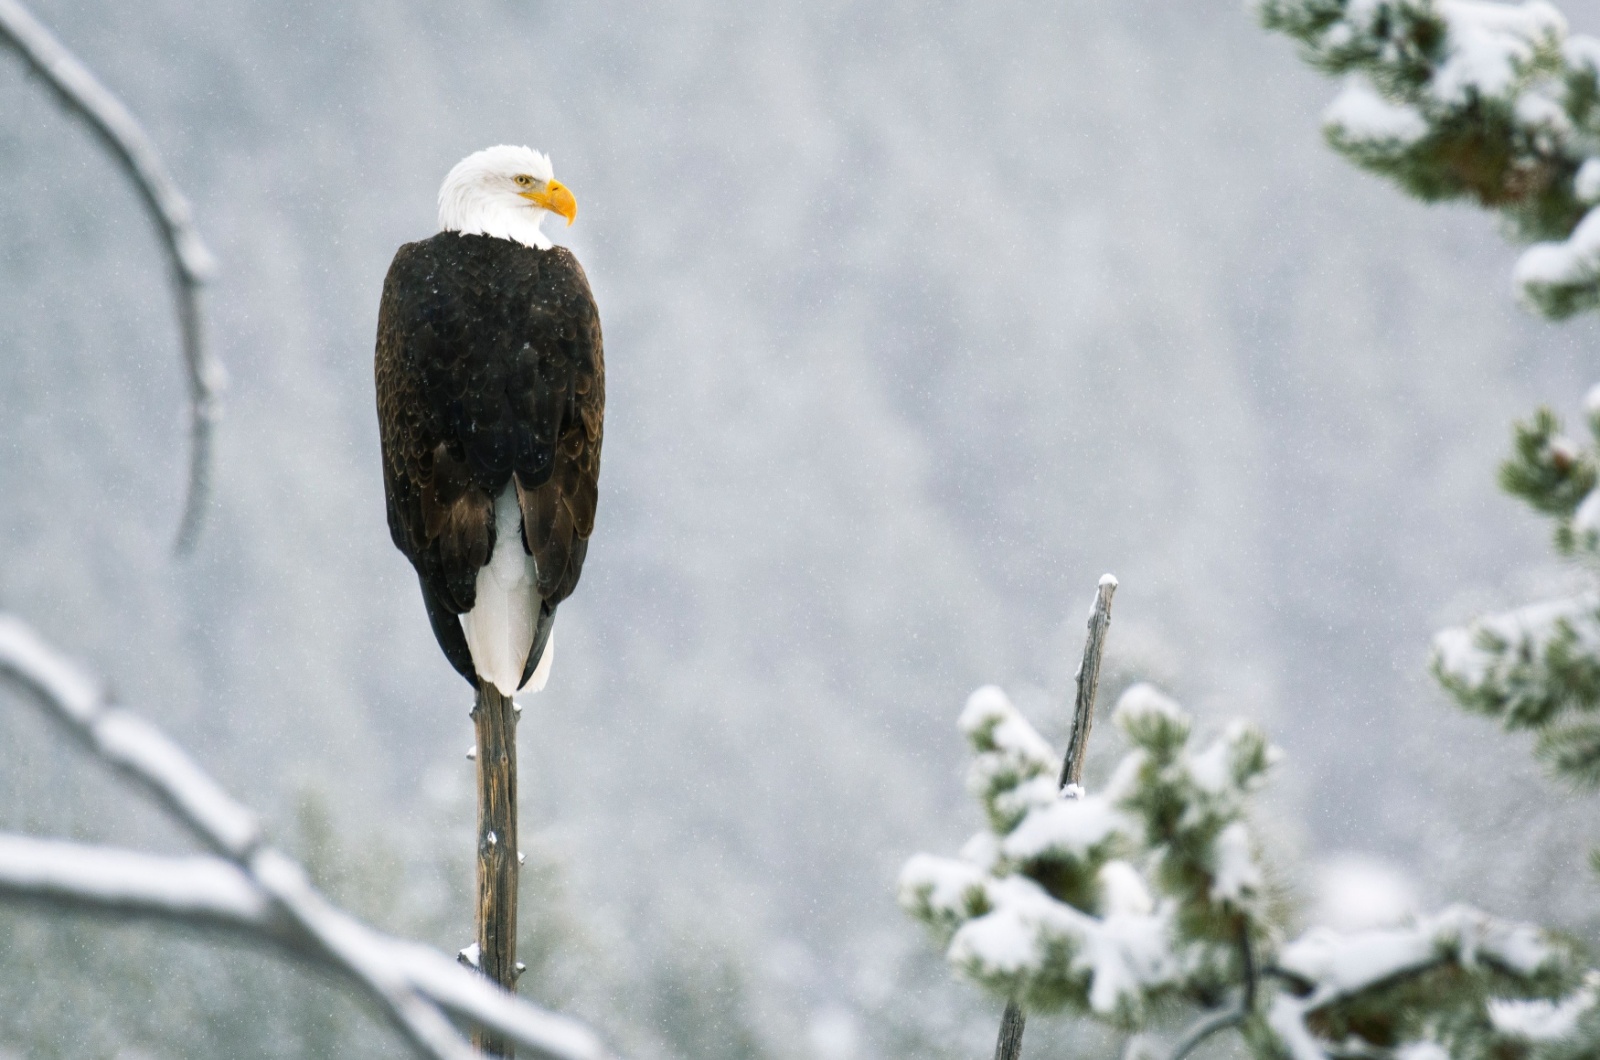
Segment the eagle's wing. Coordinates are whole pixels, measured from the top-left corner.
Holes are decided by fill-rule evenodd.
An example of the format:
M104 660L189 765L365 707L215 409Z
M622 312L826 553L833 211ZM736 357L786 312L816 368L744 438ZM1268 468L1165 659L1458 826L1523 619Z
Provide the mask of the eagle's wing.
M474 670L457 615L473 609L478 571L494 553L494 498L514 482L522 515L524 545L535 561L541 620L527 671L537 665L556 606L570 594L578 581L595 517L604 407L603 347L598 314L586 278L575 258L564 247L541 251L492 237L443 233L400 248L386 278L380 310L375 368L389 523L394 542L417 570L437 640L456 669L473 682Z

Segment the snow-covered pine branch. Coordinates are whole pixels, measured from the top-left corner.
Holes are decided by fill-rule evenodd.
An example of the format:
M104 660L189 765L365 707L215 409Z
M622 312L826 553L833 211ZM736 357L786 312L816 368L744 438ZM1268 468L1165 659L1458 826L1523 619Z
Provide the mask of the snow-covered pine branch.
M1559 552L1600 562L1600 495L1594 492L1600 478L1595 449L1565 435L1559 418L1548 408L1540 408L1529 421L1515 426L1513 454L1500 468L1501 486L1542 514L1555 518L1555 542ZM1585 397L1586 415L1592 439L1600 442L1600 386L1596 386Z
M1518 295L1536 311L1557 318L1600 306L1600 40L1571 34L1559 10L1542 0L1514 4L1472 0L1251 0L1263 25L1297 40L1308 63L1346 81L1323 119L1329 142L1356 164L1390 177L1422 199L1468 198L1501 214L1513 236L1543 241L1525 251L1514 270ZM1600 598L1591 593L1486 617L1465 628L1445 630L1435 639L1431 667L1441 684L1463 707L1539 735L1538 753L1558 775L1581 786L1600 789ZM1600 568L1600 462L1593 447L1566 437L1555 414L1543 408L1517 428L1514 455L1501 468L1501 486L1553 520L1558 551ZM1585 400L1590 433L1600 441L1599 386Z
M1540 753L1559 774L1590 787L1600 786L1600 726L1593 720L1570 722L1571 715L1590 716L1600 707L1600 595L1587 593L1571 598L1533 604L1507 612L1485 616L1464 627L1444 630L1435 637L1431 666L1440 683L1466 709L1500 719L1508 730L1533 730L1541 735Z
M0 679L23 690L92 752L151 795L214 855L194 857L159 857L135 852L0 834L0 897L75 911L160 920L239 935L346 977L374 1004L420 1056L463 1060L476 1055L451 1019L488 1029L536 1055L554 1060L599 1060L608 1055L597 1037L581 1024L522 1001L432 948L380 934L326 901L295 861L267 845L253 814L235 801L159 729L127 710L107 703L99 685L16 618L0 613Z
M1513 273L1518 295L1534 310L1557 319L1600 304L1600 113L1600 40L1570 33L1561 12L1543 0L1515 4L1469 0L1252 0L1263 26L1296 39L1310 65L1345 79L1344 87L1324 114L1324 131L1331 145L1357 165L1393 179L1410 193L1428 201L1465 198L1500 214L1514 238L1542 241L1522 253Z
M1259 728L1237 721L1209 742L1194 739L1192 720L1175 702L1149 685L1135 685L1123 694L1112 717L1132 744L1104 792L1061 800L1055 786L1056 753L997 687L980 688L969 700L959 722L975 753L967 782L987 821L954 858L920 854L907 861L899 880L899 903L934 930L955 970L982 987L1037 1009L1078 1011L1126 1029L1139 1029L1175 1004L1201 1008L1201 1019L1179 1036L1172 1055L1179 1058L1216 1030L1237 1029L1250 1053L1265 1060L1329 1060L1351 1056L1569 1060L1600 1046L1594 979L1572 947L1532 926L1505 922L1460 906L1400 928L1344 934L1316 929L1285 945L1269 913L1262 866L1249 821L1249 801L1279 757Z
M1189 720L1174 702L1142 684L1124 693L1112 717L1134 744L1106 792L1061 800L1054 785L1057 755L997 687L982 688L970 698L960 723L976 753L967 783L984 807L989 826L971 838L956 860L920 854L908 862L900 878L900 903L946 938L946 955L965 975L984 986L1043 1010L1084 1010L1129 1027L1140 1025L1151 1001L1171 994L1207 998L1239 976L1238 921L1259 919L1261 877L1244 817L1244 793L1257 784L1274 756L1258 730L1240 724L1199 752L1189 748Z
M1594 973L1583 970L1572 947L1531 926L1502 921L1460 905L1406 926L1344 934L1316 928L1279 950L1275 971L1283 987L1274 991L1265 1007L1265 1023L1291 1060L1327 1060L1346 1055L1458 1058L1518 1057L1548 1059L1593 1054L1600 1041L1600 1023L1594 1019ZM1565 1019L1543 1016L1559 1011Z
M171 269L189 391L191 442L189 475L185 504L175 547L181 554L193 548L201 528L210 492L213 429L218 416L226 372L206 341L199 292L215 269L215 261L200 235L187 199L181 194L147 133L126 106L18 0L0 0L0 42L14 49L66 107L84 120L133 183L162 236Z
M1556 775L1581 787L1600 789L1600 592L1591 591L1483 617L1465 627L1443 630L1434 641L1430 668L1443 687L1467 710L1499 719L1508 731L1533 731L1539 738L1537 752ZM1501 469L1501 485L1555 523L1554 539L1559 551L1592 567L1600 566L1600 494L1596 447L1600 442L1600 389L1596 387L1586 401L1590 431L1596 441L1586 444L1564 435L1560 420L1549 409L1541 409L1527 422L1516 425L1513 452Z

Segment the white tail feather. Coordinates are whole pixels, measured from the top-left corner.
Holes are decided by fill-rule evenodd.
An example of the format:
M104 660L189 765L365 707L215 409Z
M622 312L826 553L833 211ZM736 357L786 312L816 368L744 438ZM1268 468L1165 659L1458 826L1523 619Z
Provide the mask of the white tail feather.
M531 693L542 691L548 680L553 661L555 636L553 628L547 637L543 654L522 690Z
M509 485L495 500L496 542L490 561L477 574L475 607L460 618L476 673L508 697L516 692L533 643L539 605L535 587L535 564L523 546L520 511L514 485ZM547 648L529 685L535 690L543 687L553 653Z

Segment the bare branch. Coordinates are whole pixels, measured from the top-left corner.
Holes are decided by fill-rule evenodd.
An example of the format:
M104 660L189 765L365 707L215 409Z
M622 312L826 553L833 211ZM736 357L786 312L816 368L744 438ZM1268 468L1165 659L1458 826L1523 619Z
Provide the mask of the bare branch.
M1182 1060L1214 1033L1242 1024L1254 1011L1258 985L1258 976L1248 918L1241 918L1239 944L1243 983L1242 993L1238 1003L1230 1008L1211 1013L1201 1018L1184 1034L1171 1053L1170 1060Z
M199 290L215 270L215 261L197 231L189 204L177 188L150 139L133 115L19 0L0 0L0 43L9 44L49 86L63 105L83 119L134 183L163 238L171 266L184 359L187 368L191 419L191 450L187 496L175 548L181 554L190 551L198 537L210 491L212 434L226 373L205 342Z
M1080 785L1089 736L1092 728L1094 707L1105 640L1109 628L1111 601L1119 583L1113 575L1105 574L1100 580L1088 623L1088 634L1080 667L1075 676L1076 686L1073 726L1064 759L1059 784L1063 789Z
M1260 975L1255 956L1250 922L1248 918L1241 919L1239 942L1242 974L1244 981L1240 1008L1247 1014L1253 1010L1258 992Z
M1184 1035L1172 1052L1170 1060L1182 1060L1213 1034L1238 1025L1245 1019L1247 1013L1238 1006L1210 1013L1198 1020Z
M995 1060L1014 1060L1020 1056L1026 1021L1025 1011L1017 1001L1010 1000L1004 1011L995 1051Z
M492 683L480 679L472 715L476 737L477 835L475 865L475 921L478 970L508 991L514 991L517 979L516 942L519 866L517 816L517 767L515 733L518 718L513 700L501 694ZM493 1035L478 1033L473 1040L486 1056L511 1058L513 1054L507 1043Z
M1109 626L1111 600L1119 582L1112 574L1106 574L1101 577L1088 621L1088 631L1081 663L1075 677L1076 686L1073 728L1064 757L1059 784L1065 796L1075 798L1081 795L1081 778L1092 721L1101 661ZM995 1060L1020 1060L1025 1025L1025 1009L1013 998L1004 1011L995 1051Z
M344 975L361 988L419 1055L440 1060L463 1060L476 1054L449 1021L452 1015L550 1060L601 1060L606 1054L598 1038L582 1025L524 1002L434 950L378 933L337 908L314 889L298 863L264 844L257 822L157 728L127 710L107 705L98 686L15 617L0 614L0 678L20 686L93 752L146 791L220 857L161 858L126 851L0 835L0 895L72 910L161 919L238 933Z

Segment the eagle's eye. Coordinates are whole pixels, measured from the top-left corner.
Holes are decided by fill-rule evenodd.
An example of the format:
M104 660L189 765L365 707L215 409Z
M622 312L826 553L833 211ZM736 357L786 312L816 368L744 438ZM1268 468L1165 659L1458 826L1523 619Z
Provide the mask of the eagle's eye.
M531 187L534 182L532 177L526 174L519 174L514 177L515 183L520 187Z

